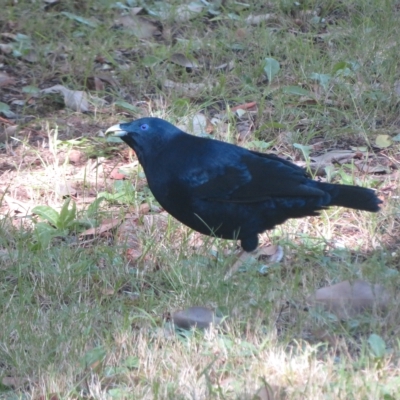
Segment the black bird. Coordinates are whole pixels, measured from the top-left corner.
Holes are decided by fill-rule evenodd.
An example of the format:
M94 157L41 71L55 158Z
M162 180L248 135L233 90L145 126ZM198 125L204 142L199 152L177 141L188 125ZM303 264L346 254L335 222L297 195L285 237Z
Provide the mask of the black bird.
M229 239L240 239L243 250L250 252L257 248L259 234L291 218L298 218L318 215L318 212L330 206L340 206L373 212L377 212L381 202L371 189L354 186L319 182L309 178L304 170L290 162L274 155L251 151L235 145L216 140L190 135L164 120L150 117L112 126L106 132L118 136L134 150L143 168L150 188L154 196L164 209L182 223L203 234Z

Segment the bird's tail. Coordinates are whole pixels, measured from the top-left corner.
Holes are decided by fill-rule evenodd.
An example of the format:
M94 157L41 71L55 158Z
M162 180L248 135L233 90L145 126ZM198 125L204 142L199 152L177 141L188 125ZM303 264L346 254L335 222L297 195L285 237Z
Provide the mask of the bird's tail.
M319 182L319 188L329 193L331 197L331 201L329 205L333 205L362 210L373 212L377 212L380 208L379 206L382 202L376 195L374 191L371 189L355 186L332 184Z

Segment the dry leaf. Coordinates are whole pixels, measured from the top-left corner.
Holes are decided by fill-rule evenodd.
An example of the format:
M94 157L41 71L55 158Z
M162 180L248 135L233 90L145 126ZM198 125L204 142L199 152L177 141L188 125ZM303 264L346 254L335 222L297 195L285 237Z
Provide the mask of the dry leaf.
M0 43L0 52L5 53L3 54L8 54L12 53L13 49L13 46L9 44L6 44Z
M369 283L361 280L358 280L352 283L348 281L344 281L334 285L318 289L313 296L310 296L308 300L313 305L323 305L326 309L335 314L341 319L345 319L356 315L367 309L375 308L382 310L389 304L390 296L382 285Z
M253 102L245 103L231 108L230 110L233 112L234 112L240 109L244 110L248 110L253 108L258 104L255 101Z
M101 224L100 226L87 229L79 235L81 239L87 236L96 235L100 235L103 233L111 230L120 224L121 221L118 219L104 219Z
M376 137L375 142L376 147L380 148L384 148L389 147L392 143L391 138L389 135L383 134L381 134Z
M16 83L15 80L6 73L4 72L0 72L0 87L4 87L13 85Z
M172 319L175 325L180 328L188 330L193 327L201 329L209 328L212 323L216 326L220 325L222 318L216 316L214 312L206 307L194 306L181 311L176 312L172 314Z
M193 83L178 83L167 79L163 82L163 86L167 89L174 90L175 94L188 97L196 97L203 92L207 90L212 90L212 84L198 83L199 84Z
M171 55L170 60L172 62L178 65L182 66L186 68L199 68L199 65L194 61L189 60L183 53L175 53Z
M121 174L118 170L114 169L114 171L113 169L109 175L109 179L118 180L122 180L127 178L127 176L122 173Z
M268 13L270 14L258 15L249 15L245 20L245 22L251 25L257 25L263 22L274 20L278 21L280 19L279 18L276 14Z
M117 19L115 22L117 25L121 25L138 38L141 39L147 39L152 37L156 34L160 33L158 28L153 22L148 20L145 18L134 15L126 15Z
M316 163L314 164L321 164L325 166L329 164L332 164L332 162L346 162L351 159L355 157L357 153L353 151L349 150L331 150L333 151L328 151L328 152L319 156L313 156L309 158Z
M243 265L253 259L267 255L269 257L268 264L276 263L280 262L283 258L284 254L282 246L277 246L262 246L256 249L254 252L250 253L242 251L232 266L228 270L224 277L224 280L227 280L231 278L233 274L237 272ZM267 273L268 269L268 265L263 265L259 270L260 273L263 274Z
M234 68L235 64L233 60L228 63L224 63L214 67L215 70L219 70L226 69L227 71L231 71Z
M69 108L75 111L86 112L89 110L89 106L86 93L82 91L74 91L68 89L62 85L56 85L49 88L41 90L42 93L49 94L54 93L58 93L62 94L64 98L64 102L67 108Z
M196 3L191 3L187 4L184 4L177 7L174 13L174 17L175 21L180 22L185 22L197 17L198 14L202 12L203 8L204 7L200 4Z
M178 127L184 131L191 133L195 135L199 136L207 134L208 123L207 119L204 115L199 113L200 114L196 114L191 118L187 116L187 117L182 118Z
M142 245L139 239L137 234L138 230L138 216L134 215L125 219L118 229L116 236L116 242L123 245L127 247L125 256L129 262L133 263L137 262L142 255Z
M385 174L385 173L389 174L391 171L389 166L381 164L380 161L384 162L388 160L386 159L382 159L378 157L375 161L374 163L368 162L363 161L361 160L355 163L356 167L361 171L365 173L374 174L376 173L381 174Z

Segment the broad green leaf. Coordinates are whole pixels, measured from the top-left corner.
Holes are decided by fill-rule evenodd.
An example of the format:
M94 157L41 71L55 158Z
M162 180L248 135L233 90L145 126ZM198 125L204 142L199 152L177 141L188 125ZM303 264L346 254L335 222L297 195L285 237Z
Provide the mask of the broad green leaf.
M333 66L332 73L333 75L337 73L340 70L342 70L346 68L351 68L350 64L344 61L341 61L337 63Z
M313 97L312 93L307 90L302 88L298 86L286 86L282 88L282 89L284 93L296 95L303 96Z
M266 150L273 145L273 141L269 142L268 142L256 140L248 142L246 147L259 150L260 151L264 151Z
M105 199L104 197L97 197L89 206L86 213L88 218L96 217L98 213L100 205Z
M85 368L96 368L98 364L102 362L104 359L106 355L106 351L105 351L104 347L100 346L87 351L82 360L82 364L83 364Z
M69 227L76 217L76 205L74 201L72 205L71 209L69 209L70 200L72 199L68 198L65 201L61 210L57 227L61 229L68 229Z
M38 215L38 216L52 224L52 225L57 226L59 218L59 213L55 210L49 206L48 206L42 205L44 206L37 206L32 209L32 213Z
M331 75L329 74L312 73L310 76L311 79L317 80L322 87L326 90L331 79Z
M368 343L372 351L374 356L377 358L381 358L385 356L387 352L386 348L386 344L382 337L376 334L371 334L368 339Z
M277 75L280 69L280 65L278 61L276 59L272 58L265 58L264 63L264 70L267 76L269 83L270 84L275 76Z
M60 13L62 14L73 20L91 27L94 28L98 26L98 24L96 21L85 18L74 14L69 12L64 11Z
M25 93L32 94L36 94L40 92L40 89L38 87L29 85L28 86L24 86L22 89L22 92Z
M311 151L313 148L312 146L297 144L299 143L296 143L292 145L297 149L301 150L306 161L307 160L309 159L309 155Z
M381 134L377 136L375 140L375 145L379 148L384 148L388 147L392 144L390 136L385 134Z
M163 60L159 58L152 55L146 55L142 60L143 65L148 67L152 67L156 65L161 63Z
M6 103L0 102L0 112L7 111L11 110L10 109L10 108Z
M123 101L116 101L114 104L115 106L123 108L133 112L138 112L141 110L127 102Z
M59 231L51 226L46 222L38 222L35 226L34 232L36 236L37 242L36 248L34 248L35 250L39 248L43 249L48 247L49 244L52 239L53 238L59 234Z

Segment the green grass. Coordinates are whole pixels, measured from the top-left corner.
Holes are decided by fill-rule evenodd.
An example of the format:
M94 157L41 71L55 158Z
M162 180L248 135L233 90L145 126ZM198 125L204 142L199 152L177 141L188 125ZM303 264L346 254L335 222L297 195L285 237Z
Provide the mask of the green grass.
M383 150L374 146L378 133L395 137L399 132L398 99L399 4L395 1L365 1L327 2L253 1L250 8L233 1L222 2L218 15L202 14L186 22L176 22L176 12L165 19L146 16L162 26L162 35L142 40L123 28L111 28L123 11L110 1L60 2L44 10L44 3L23 0L1 7L0 26L2 32L27 35L29 41L2 36L0 43L13 43L15 54L0 53L0 70L14 77L15 84L1 89L0 100L19 116L15 139L0 144L0 207L0 399L254 399L259 388L268 384L276 399L393 399L398 398L400 349L396 290L399 286L398 179L396 172L380 175L360 173L353 165L332 166L333 181L379 188L385 201L382 211L376 215L341 209L325 210L320 217L290 221L263 235L260 241L282 245L285 255L282 263L269 265L266 274L260 274L261 260L224 282L224 275L234 259L235 243L203 237L203 245L193 246L191 240L194 234L170 217L165 221L140 215L134 230L144 254L136 263L126 257L128 234L121 237L115 229L95 238L79 238L79 232L106 219L131 217L144 202L158 206L146 187L142 171L135 164L127 169L135 188L108 179L111 171L134 161L124 148L96 136L114 123L147 115L160 116L176 123L199 112L222 121L214 129L213 136L237 143L238 122L253 124L251 140L271 142L270 150L294 160L303 160L303 154L294 144L323 146L310 151L313 156L331 150L362 146L397 167L399 148L396 141ZM357 278L384 286L391 299L388 310L371 310L340 322L334 314L310 307L309 298L318 288ZM47 205L59 211L65 201L56 184L73 185L78 210L75 219L88 225L68 224L38 237L38 218L31 215L34 206ZM175 333L169 322L169 314L194 305L218 310L227 317L225 329ZM43 89L59 83L72 90L83 90L109 103L84 116L64 108L62 97L29 96L27 86ZM189 97L164 87L166 78L180 84L209 82L212 86ZM255 100L258 110L239 119L233 112L222 118L227 108ZM202 67L190 71L168 61L174 53L183 53ZM268 82L264 68L265 58L272 58L280 63L280 71ZM268 22L252 25L246 22L248 15L272 15ZM80 150L83 160L71 164L68 160L71 150ZM108 200L91 206L98 193L112 193ZM69 17L65 12L94 21L96 27ZM31 63L22 57L32 49L37 59ZM154 2L136 2L154 12L157 8ZM306 96L293 93L293 86L308 92ZM233 61L233 69L215 68ZM95 91L94 78L104 79ZM182 2L172 1L177 10Z

